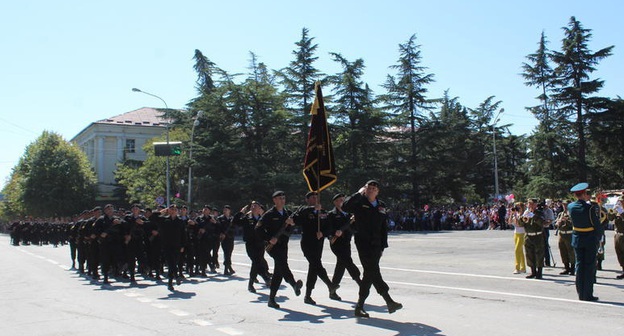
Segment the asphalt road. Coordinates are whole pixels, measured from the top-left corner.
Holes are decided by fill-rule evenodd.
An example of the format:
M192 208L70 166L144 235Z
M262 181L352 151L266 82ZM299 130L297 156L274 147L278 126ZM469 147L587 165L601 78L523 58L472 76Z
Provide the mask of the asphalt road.
M329 300L326 286L319 280L313 294L317 306L305 305L302 296L296 297L291 287L284 286L278 294L279 310L267 308L268 289L263 285L255 285L259 293L253 294L246 291L249 263L242 242L236 241L234 259L235 276L212 275L207 278L190 278L172 293L167 290L166 283L138 278L138 286L120 280L104 286L70 270L69 248L46 246L10 246L8 236L0 235L0 301L0 335L309 335L588 335L615 335L624 332L624 281L614 279L620 270L613 251L613 232L608 230L606 259L594 290L599 302L577 301L573 277L562 275L555 235L549 238L559 267L544 269L544 280L530 280L513 273L513 240L511 231L447 231L431 233L410 233L392 234L382 260L382 273L395 300L403 303L404 309L388 315L382 298L372 290L365 309L372 315L369 319L353 318L353 311L357 295L357 285L346 275L338 292L344 300L340 302ZM298 239L294 236L290 243L290 264L296 278L305 280L307 264L300 251ZM335 258L326 244L323 262L331 275Z

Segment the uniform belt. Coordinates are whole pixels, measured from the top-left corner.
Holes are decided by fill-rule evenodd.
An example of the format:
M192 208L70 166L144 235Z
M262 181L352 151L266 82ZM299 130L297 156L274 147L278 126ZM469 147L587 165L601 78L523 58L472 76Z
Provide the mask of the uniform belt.
M585 228L573 227L573 230L579 232L589 232L594 231L594 228L592 227Z
M571 230L567 230L569 231L559 231L560 234L571 234L574 232Z
M529 236L535 236L540 235L544 232L527 232L526 234Z

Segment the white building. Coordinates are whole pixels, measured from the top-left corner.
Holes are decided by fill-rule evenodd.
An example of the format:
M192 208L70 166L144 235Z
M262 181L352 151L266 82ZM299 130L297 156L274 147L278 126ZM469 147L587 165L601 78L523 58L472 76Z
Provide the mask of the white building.
M147 155L142 149L145 143L156 137L161 136L166 130L165 120L161 117L163 112L154 108L144 107L143 108L92 123L76 135L71 141L79 146L87 156L97 175L98 181L98 201L114 200L113 195L116 183L114 175L117 163L127 160L145 161Z

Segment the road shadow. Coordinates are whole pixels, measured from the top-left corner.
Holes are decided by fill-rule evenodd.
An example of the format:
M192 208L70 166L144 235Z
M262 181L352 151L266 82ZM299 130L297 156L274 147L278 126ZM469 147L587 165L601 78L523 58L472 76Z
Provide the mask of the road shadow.
M158 298L158 300L187 300L192 298L197 295L196 294L195 292L186 292L175 289L176 290L172 291L165 297Z
M384 319L371 316L371 318L357 318L357 324L364 325L376 328L388 330L389 334L387 335L402 336L415 336L436 335L443 336L442 332L440 329L424 324L416 322L400 322L388 319Z

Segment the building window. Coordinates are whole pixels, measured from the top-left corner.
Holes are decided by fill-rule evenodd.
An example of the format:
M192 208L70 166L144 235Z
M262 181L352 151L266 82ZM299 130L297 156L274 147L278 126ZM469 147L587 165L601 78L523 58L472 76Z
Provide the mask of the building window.
M126 139L125 150L126 153L135 153L135 139Z

